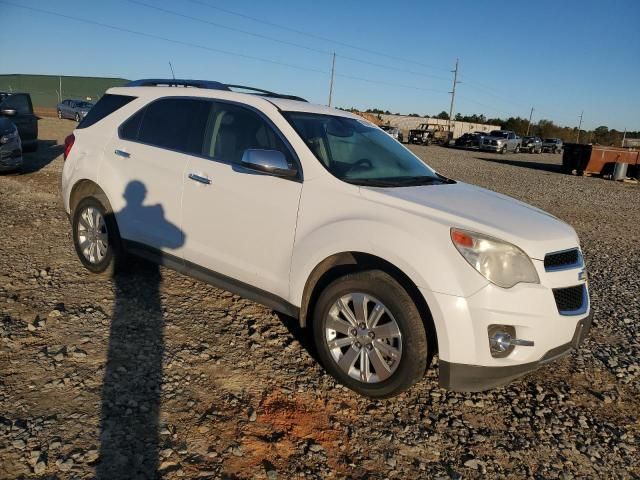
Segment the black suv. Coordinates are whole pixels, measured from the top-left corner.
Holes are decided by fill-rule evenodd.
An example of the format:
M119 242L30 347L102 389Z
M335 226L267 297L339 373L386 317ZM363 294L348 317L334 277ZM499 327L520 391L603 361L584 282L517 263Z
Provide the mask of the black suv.
M26 93L20 93L0 92L0 116L7 118L16 125L22 142L23 151L36 151L38 143L37 141L38 133L37 118L34 114L30 95Z

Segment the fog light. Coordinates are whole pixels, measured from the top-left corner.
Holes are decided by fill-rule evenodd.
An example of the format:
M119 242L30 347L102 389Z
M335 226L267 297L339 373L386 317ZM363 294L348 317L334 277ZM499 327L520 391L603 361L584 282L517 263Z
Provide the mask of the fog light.
M534 342L529 340L517 339L515 329L513 326L503 325L490 325L488 328L488 336L491 355L495 358L504 358L511 354L516 346L534 346Z
M491 355L495 358L502 358L506 357L514 350L515 346L511 341L515 336L515 329L513 326L499 325L490 325L488 328L488 336Z

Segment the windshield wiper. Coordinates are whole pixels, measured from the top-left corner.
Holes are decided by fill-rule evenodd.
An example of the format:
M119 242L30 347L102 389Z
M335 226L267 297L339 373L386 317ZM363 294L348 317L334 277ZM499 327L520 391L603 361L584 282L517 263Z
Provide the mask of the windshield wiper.
M342 179L346 182L356 185L364 186L381 187L395 187L399 186L397 182L393 181L377 179L369 179L363 178L365 179Z
M423 176L412 176L410 177L404 177L395 179L399 186L409 186L430 185L435 184L450 183L450 180L443 177Z

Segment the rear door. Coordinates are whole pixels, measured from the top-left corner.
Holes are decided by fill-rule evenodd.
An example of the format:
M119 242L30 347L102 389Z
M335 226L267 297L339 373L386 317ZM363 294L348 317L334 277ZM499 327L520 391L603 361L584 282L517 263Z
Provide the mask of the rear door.
M167 254L180 258L185 235L182 229L181 215L183 183L190 154L201 151L203 134L208 116L209 102L181 97L166 97L152 102L127 119L120 127L118 133L106 148L100 172L100 184L111 190L107 193L112 202L121 236L128 244L129 248L148 250L153 254Z
M289 272L302 184L299 179L286 179L249 170L241 166L241 158L246 149L253 148L283 151L291 166L301 169L292 149L269 119L257 111L241 105L217 101L212 109L201 156L190 158L186 174L183 203L183 226L186 233L184 255L186 261L222 276L223 282L230 278L238 282L284 298L288 298Z

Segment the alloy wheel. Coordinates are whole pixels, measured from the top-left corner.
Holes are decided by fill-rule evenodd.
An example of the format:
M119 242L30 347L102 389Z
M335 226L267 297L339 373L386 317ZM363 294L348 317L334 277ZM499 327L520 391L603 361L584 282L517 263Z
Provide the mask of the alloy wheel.
M93 264L98 264L105 258L109 244L107 226L103 215L98 209L92 206L88 206L81 212L77 227L78 244L81 252L87 261Z
M328 312L324 327L324 337L331 356L341 370L353 378L365 383L377 383L388 379L398 367L402 354L402 336L398 324L389 310L380 300L368 294L358 292L344 295L337 299Z

